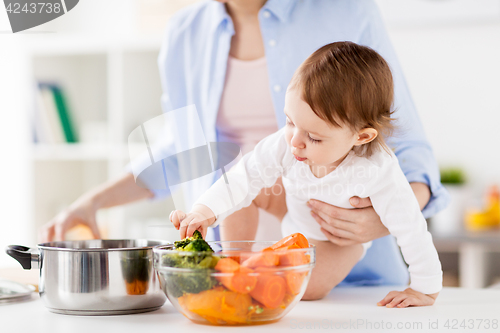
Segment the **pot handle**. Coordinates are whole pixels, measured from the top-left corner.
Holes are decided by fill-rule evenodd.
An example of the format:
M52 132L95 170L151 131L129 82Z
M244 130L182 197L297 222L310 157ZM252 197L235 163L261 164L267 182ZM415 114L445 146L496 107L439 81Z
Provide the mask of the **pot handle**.
M9 245L6 249L6 253L10 256L17 260L22 266L26 270L35 269L39 269L40 255L37 253L33 253L35 250L28 247L17 245Z

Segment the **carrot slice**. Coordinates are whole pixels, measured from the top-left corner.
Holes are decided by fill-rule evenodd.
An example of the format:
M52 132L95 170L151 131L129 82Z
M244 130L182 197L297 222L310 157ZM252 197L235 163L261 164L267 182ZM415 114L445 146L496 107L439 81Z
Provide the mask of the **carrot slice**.
M306 237L300 233L294 233L282 239L268 248L265 249L269 249L276 250L282 248L288 248L294 245L298 246L300 248L307 248L309 247L309 243Z
M243 261L242 266L251 268L260 267L268 267L277 266L279 263L279 258L278 254L273 251L265 250L267 251L262 251L262 252L251 256L247 259Z
M231 286L230 290L244 294L251 292L255 287L257 283L257 277L249 274L254 272L252 269L242 266L239 271L234 273L231 282Z
M304 280L307 274L306 272L290 272L285 276L286 282L286 288L288 293L294 296L300 293Z
M303 265L309 263L309 258L307 255L300 251L289 251L291 252L284 253L280 253L279 256L279 265L282 266L298 266Z
M219 261L215 267L215 269L227 274L223 276L218 276L217 279L219 281L227 288L232 291L244 294L246 294L253 290L257 282L257 277L250 275L254 271L248 267L240 266L235 260L228 258L224 258L219 260Z
M271 309L280 306L285 296L286 290L286 282L284 278L280 276L268 274L263 273L257 279L257 283L254 289L250 293L251 296L266 307Z
M240 267L239 263L234 260L230 258L221 258L217 263L215 267L216 270L227 273L229 272L233 272L237 271L241 268Z
M232 250L224 250L218 253L218 254L223 256L227 258L230 258L234 260L238 263L240 263L240 251Z
M216 288L204 291L197 294L193 294L187 293L177 299L181 307L190 312L199 315L213 324L242 324L247 323L249 316L249 308L252 304L251 296L224 290L222 287Z

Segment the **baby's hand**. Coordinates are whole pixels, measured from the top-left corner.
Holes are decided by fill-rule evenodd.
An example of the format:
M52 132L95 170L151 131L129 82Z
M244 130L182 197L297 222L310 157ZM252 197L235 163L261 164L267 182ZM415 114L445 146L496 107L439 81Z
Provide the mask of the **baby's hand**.
M384 299L377 303L377 305L392 308L394 307L403 308L411 306L428 306L433 305L439 293L431 294L424 294L416 291L408 287L405 291L391 291Z
M195 230L199 230L204 239L206 235L207 227L215 222L215 216L211 210L207 207L203 205L195 205L191 213L186 214L180 210L176 210L171 213L169 218L177 230L181 231L180 232L181 239L192 236Z

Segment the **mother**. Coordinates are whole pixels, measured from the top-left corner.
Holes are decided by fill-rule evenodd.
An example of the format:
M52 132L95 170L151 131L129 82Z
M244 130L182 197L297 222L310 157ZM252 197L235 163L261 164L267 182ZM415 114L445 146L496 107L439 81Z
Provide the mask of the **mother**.
M286 88L295 70L304 59L321 46L336 41L347 40L372 47L382 55L391 66L394 78L396 115L401 133L388 141L395 152L426 217L433 215L446 204L447 194L440 183L437 166L409 93L400 68L375 4L372 0L308 0L224 0L201 2L180 11L170 19L165 40L159 58L160 73L163 87L162 106L165 112L192 104L196 105L207 141L230 141L239 144L245 154L260 140L285 125L283 109ZM334 285L340 282L361 285L390 284L406 284L408 280L407 270L394 241L371 206L369 199L352 198L351 203L356 209L347 210L312 200L311 212L332 244L332 252L341 258L347 247L355 244L375 240L365 257L354 266L350 272L339 272ZM104 185L84 195L45 226L42 231L42 240L62 239L65 231L77 223L88 224L96 238L100 236L95 221L96 210L143 199L168 195L169 191L152 191L136 186L133 175L129 173L118 180ZM252 239L256 236L259 207L280 219L286 214L285 196L278 181L273 188L259 195L250 206L232 215L221 224L221 239ZM192 186L188 195L193 200L206 188ZM229 222L243 216L257 222L244 225ZM186 135L195 135L190 128L185 128Z

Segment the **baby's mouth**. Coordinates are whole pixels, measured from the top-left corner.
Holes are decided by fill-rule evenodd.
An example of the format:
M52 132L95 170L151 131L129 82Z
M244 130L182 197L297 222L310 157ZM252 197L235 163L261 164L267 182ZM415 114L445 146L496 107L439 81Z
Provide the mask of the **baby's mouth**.
M298 156L294 154L294 157L299 161L303 161L307 160L307 158L303 158Z

